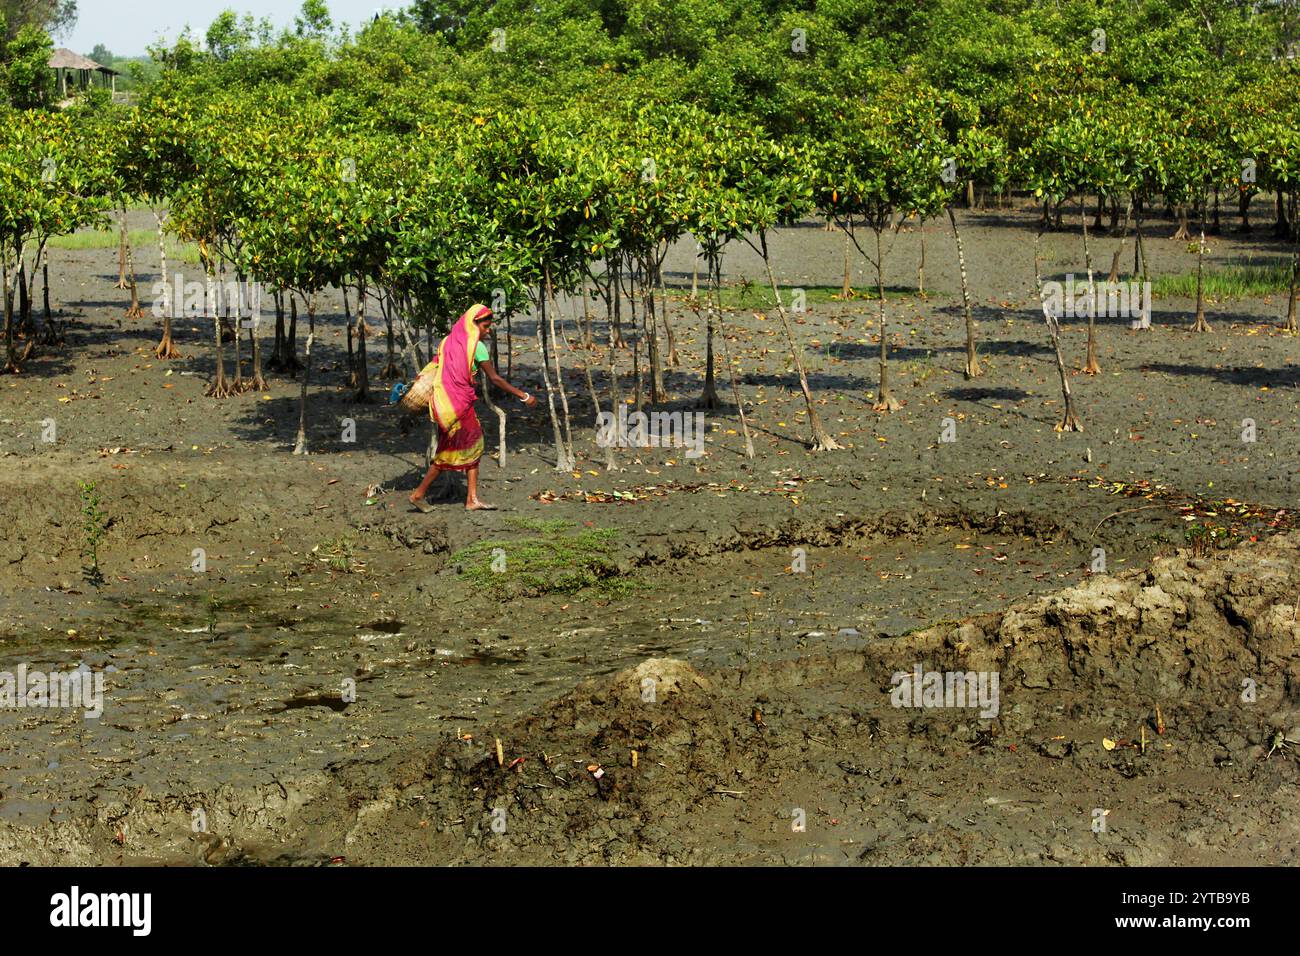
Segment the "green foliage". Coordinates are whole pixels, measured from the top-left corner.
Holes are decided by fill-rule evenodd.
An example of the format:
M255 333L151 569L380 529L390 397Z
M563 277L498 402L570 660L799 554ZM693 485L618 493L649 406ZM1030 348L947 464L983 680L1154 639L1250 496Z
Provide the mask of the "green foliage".
M354 549L352 541L348 535L340 535L333 538L327 539L313 548L312 553L316 555L318 560L334 571L345 573L352 573L356 570Z
M570 521L515 521L516 526L537 533L523 538L482 540L455 552L450 562L478 586L497 597L521 594L532 596L550 593L574 593L589 589L606 594L620 593L632 587L632 582L620 574L612 553L618 537L617 529L585 528L574 531Z
M16 36L5 43L0 61L3 65L3 86L9 102L14 107L22 110L46 107L52 102L55 91L54 75L47 64L54 45L43 29L33 25L26 25L19 30Z
M86 563L85 570L87 579L97 585L104 580L99 564L99 547L108 528L108 515L100 507L101 501L94 482L79 482L80 511L82 520L82 547L81 554Z

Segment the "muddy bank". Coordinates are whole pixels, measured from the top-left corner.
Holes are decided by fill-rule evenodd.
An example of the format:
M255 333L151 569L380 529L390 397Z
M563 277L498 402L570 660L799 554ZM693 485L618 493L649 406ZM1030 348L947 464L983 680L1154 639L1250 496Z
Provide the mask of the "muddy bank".
M6 862L113 861L347 863L949 863L1202 864L1294 863L1300 827L1289 812L1300 783L1300 766L1284 738L1300 739L1300 632L1294 595L1300 582L1300 535L1289 534L1204 558L1181 553L974 618L896 636L867 639L843 631L792 659L713 668L660 657L579 684L520 719L453 720L423 744L403 743L373 758L351 753L308 773L283 773L261 786L220 785L186 794L117 790L33 824L6 814L0 833ZM997 716L985 718L972 708L896 708L891 699L895 673L925 670L998 672ZM192 832L195 809L203 810L206 832ZM328 719L350 721L349 709L337 708Z

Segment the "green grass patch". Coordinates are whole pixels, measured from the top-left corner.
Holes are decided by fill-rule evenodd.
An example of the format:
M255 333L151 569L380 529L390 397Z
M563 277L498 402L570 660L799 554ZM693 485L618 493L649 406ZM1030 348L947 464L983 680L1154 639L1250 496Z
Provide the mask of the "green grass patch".
M805 306L821 304L848 302L878 302L877 289L873 286L857 286L852 288L850 297L846 300L842 295L842 286L830 285L781 286L782 301L788 311L794 303L795 292L802 289ZM740 282L721 286L719 295L723 309L736 310L769 310L775 312L771 291L768 285L755 282ZM918 297L915 287L893 286L887 285L885 291L886 301ZM672 287L668 290L674 297L683 300L689 299L689 289ZM706 292L702 285L699 290L702 302ZM927 291L927 296L936 298L935 293Z
M49 248L64 250L79 250L118 249L119 233L115 229L106 231L94 230L84 230L68 235L52 237L48 243ZM128 229L128 238L134 250L137 261L146 256L151 263L157 251L157 232L149 229ZM174 261L197 264L199 260L197 244L190 242L181 242L168 235L164 242L169 262Z
M352 540L346 535L341 535L334 538L327 539L312 549L312 553L317 556L317 560L324 564L332 570L344 573L352 573L356 568L355 552Z
M1285 257L1262 260L1249 260L1205 270L1203 277L1204 294L1211 299L1240 299L1289 292L1291 280L1291 261ZM1157 277L1152 280L1152 295L1157 296L1196 298L1196 271L1194 269L1184 273Z
M562 519L544 520L512 517L507 522L518 530L532 533L518 538L482 540L457 551L450 558L459 573L498 597L555 593L574 593L589 589L606 594L622 593L632 588L634 583L620 574L612 553L620 533L614 528L575 528L571 522Z

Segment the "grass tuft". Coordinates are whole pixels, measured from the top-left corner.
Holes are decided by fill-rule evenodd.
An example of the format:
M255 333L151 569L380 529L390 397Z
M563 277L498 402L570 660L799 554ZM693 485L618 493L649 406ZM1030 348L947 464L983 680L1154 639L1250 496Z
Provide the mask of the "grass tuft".
M1238 299L1289 292L1291 280L1291 263L1287 257L1259 260L1251 259L1211 269L1207 267L1203 277L1204 296L1215 300ZM1157 277L1152 280L1152 297L1181 297L1194 299L1196 295L1196 270L1184 273Z
M492 539L479 541L452 554L451 561L461 574L498 597L523 594L533 596L551 593L574 593L588 589L608 594L622 593L632 588L634 584L621 574L611 554L620 532L612 528L583 528L575 531L571 522L560 519L546 520L511 517L509 524L532 535L513 539Z

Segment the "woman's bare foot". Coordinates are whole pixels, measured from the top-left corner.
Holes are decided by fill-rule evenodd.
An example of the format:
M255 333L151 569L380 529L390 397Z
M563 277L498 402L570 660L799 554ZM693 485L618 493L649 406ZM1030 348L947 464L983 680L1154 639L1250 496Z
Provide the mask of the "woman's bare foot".
M466 510L497 510L495 505L490 504L479 499L475 499L466 502Z
M413 507L421 513L428 513L433 510L433 506L425 500L423 496L418 496L412 495L407 498Z

